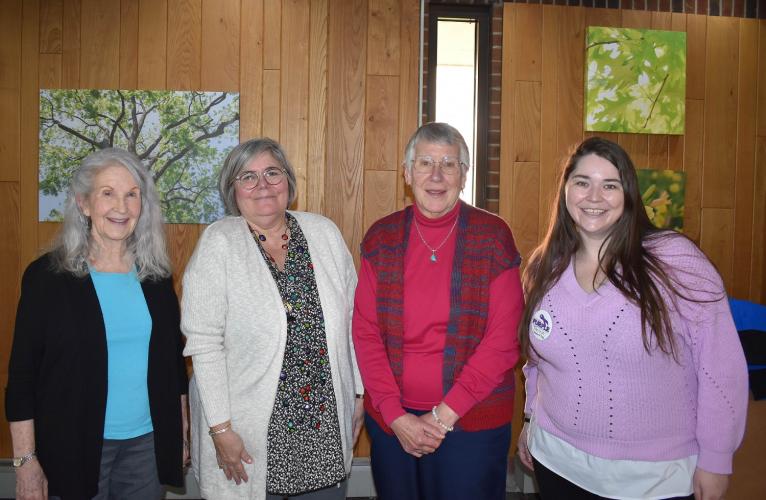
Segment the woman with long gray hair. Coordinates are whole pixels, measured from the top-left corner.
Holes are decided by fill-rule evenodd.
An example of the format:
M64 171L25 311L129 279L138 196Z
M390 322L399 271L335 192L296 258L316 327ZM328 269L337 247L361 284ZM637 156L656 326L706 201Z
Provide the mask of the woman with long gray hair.
M64 220L52 249L29 265L23 276L6 389L6 415L10 424L16 472L16 499L57 498L93 498L156 499L163 495L162 484L182 486L182 465L188 454L186 404L187 381L182 351L178 302L172 283L158 196L151 176L136 155L114 147L90 153L73 174L64 211Z

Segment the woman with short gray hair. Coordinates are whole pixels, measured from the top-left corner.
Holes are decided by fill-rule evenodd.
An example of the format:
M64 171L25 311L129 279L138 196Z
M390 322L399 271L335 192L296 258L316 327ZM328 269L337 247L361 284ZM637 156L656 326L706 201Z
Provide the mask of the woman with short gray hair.
M115 147L90 153L73 174L64 211L64 220L52 250L30 264L23 276L6 391L6 415L10 424L16 472L16 498L92 498L159 499L163 494L162 484L182 486L182 464L188 455L186 405L187 382L179 324L179 313L166 250L158 197L151 175L134 154Z
M271 139L253 139L236 146L227 157L220 175L219 190L229 216L209 226L201 237L184 275L182 329L187 339L184 353L192 358L195 373L190 386L193 442L192 464L204 498L221 498L328 500L344 498L354 445L362 423L362 400L354 397L363 393L350 333L356 275L354 263L340 232L332 221L319 215L287 209L296 198L296 175L280 145Z

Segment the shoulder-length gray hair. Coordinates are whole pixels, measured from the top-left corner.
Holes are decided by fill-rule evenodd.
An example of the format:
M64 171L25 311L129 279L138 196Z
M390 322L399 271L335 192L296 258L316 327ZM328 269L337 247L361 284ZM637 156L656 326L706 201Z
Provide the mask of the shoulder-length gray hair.
M468 170L470 163L470 157L468 148L465 140L460 132L454 127L446 123L438 122L430 122L419 127L410 139L405 149L405 156L404 165L410 172L411 170L417 144L421 142L458 146L459 150L459 159L463 166L463 174Z
M88 197L92 192L94 179L99 172L108 167L117 165L127 168L140 188L141 212L133 232L127 239L127 251L133 256L139 281L163 278L171 275L171 266L166 247L165 236L157 191L152 176L136 155L120 148L106 148L94 152L83 159L79 168L73 173L65 203L63 222L52 249L54 267L60 271L69 272L80 277L88 274L88 256L98 249L92 248L91 220L82 212L77 200Z
M235 185L235 179L244 169L251 160L263 153L269 153L284 171L286 175L288 184L288 207L295 201L297 194L297 183L294 169L287 159L284 151L279 143L269 138L258 138L249 140L238 145L228 154L219 176L219 191L227 214L238 216L241 214L236 202Z

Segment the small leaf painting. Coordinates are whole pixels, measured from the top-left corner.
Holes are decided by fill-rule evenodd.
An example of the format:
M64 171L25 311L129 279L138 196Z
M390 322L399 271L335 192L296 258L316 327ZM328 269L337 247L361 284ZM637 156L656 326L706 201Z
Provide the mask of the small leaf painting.
M684 133L685 121L686 53L686 33L681 32L603 27L589 27L587 31L586 52L585 131L593 131L680 135Z
M685 185L686 177L684 172L671 170L665 170L637 169L640 192L645 209L652 223L657 227L663 229L671 229L683 232L683 227L685 204Z

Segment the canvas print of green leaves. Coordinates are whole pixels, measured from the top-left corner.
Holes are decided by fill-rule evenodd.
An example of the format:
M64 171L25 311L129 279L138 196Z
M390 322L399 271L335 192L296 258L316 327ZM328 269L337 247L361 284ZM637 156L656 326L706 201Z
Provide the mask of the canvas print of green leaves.
M685 205L685 188L686 176L684 172L671 170L665 170L637 169L640 193L642 194L642 200L647 214L654 225L659 228L683 231L683 225Z
M39 221L61 221L64 200L71 175L84 157L95 150L110 147L120 147L136 153L152 174L159 192L165 221L169 223L209 223L223 216L224 210L217 191L217 177L226 155L239 141L239 94L219 92L147 91L125 90L40 90L39 207Z
M586 48L585 131L595 131L655 134L683 134L685 125L686 49L686 33L681 32L605 27L589 27L587 31Z

